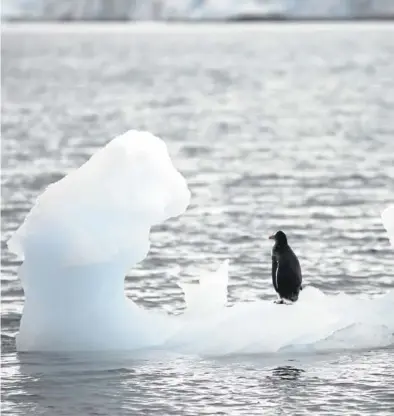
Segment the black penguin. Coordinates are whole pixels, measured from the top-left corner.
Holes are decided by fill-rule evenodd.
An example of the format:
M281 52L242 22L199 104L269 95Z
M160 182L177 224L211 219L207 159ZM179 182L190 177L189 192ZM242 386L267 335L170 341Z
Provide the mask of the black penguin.
M299 292L302 288L302 275L299 260L291 248L288 244L286 235L283 231L279 231L268 238L276 240L272 250L272 279L273 285L280 298L276 303L284 303L284 300L295 302L298 298Z

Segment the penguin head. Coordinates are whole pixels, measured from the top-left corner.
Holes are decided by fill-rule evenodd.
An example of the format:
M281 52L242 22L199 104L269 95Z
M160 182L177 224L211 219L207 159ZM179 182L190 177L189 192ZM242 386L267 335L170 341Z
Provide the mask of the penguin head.
M286 234L282 231L277 231L275 234L270 236L269 239L271 239L275 240L275 243L280 246L286 246L287 244L287 239Z

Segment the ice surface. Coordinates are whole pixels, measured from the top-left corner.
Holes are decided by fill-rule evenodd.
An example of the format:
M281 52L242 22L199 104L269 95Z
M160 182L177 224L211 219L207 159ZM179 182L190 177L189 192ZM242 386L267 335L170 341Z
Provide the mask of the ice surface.
M190 316L187 310L182 318L184 322L179 331L167 340L166 347L184 352L211 355L273 353L304 352L312 353L317 352L383 347L391 345L394 341L394 291L368 300L344 294L328 295L309 285L303 291L299 301L292 305L278 305L270 301L261 301L237 303L231 307L218 308L207 313L205 309L206 298L203 292L208 292L208 288L201 292L196 289L192 300L193 312ZM218 271L219 282L224 280L223 271L228 269L225 262ZM194 311L200 311L199 315Z
M305 288L295 305L277 305L269 301L241 302L229 307L226 302L229 277L229 261L224 261L214 273L201 274L199 284L179 284L184 291L187 308L182 315L175 316L149 311L138 306L124 295L124 275L149 252L149 233L152 226L184 212L189 204L190 194L185 180L173 165L163 141L147 132L130 131L113 140L82 166L48 188L39 198L24 222L9 242L9 248L24 259L19 274L25 293L25 303L17 343L18 351L56 351L127 350L156 348L187 353L217 355L230 354L308 352L379 347L394 343L394 292L370 300L345 295L329 296L312 287ZM393 244L394 238L394 210L391 206L381 215Z

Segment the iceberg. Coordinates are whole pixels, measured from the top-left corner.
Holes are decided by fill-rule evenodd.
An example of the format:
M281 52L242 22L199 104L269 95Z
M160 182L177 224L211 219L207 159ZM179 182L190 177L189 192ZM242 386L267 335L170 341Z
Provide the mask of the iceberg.
M392 246L394 247L394 205L389 205L382 213L382 218L383 224L387 232Z
M164 142L150 133L133 130L115 138L91 157L86 163L46 189L39 197L23 223L8 242L8 247L24 261L18 272L26 297L17 340L17 351L130 351L155 349L203 355L309 352L390 346L394 341L394 291L368 300L343 294L327 295L310 286L304 289L299 301L293 305L277 305L269 301L240 302L228 306L229 261L225 259L214 273L201 273L198 283L179 283L185 295L186 309L180 316L144 309L125 296L124 281L126 273L147 256L150 248L149 236L152 227L186 212L191 196L185 179L174 166ZM394 246L394 210L391 206L381 216Z
M145 258L150 248L149 235L151 227L184 212L190 202L190 192L182 175L174 168L164 142L150 133L131 130L114 139L96 153L83 165L46 189L39 198L21 226L8 242L9 249L21 257L23 261L19 274L25 294L25 302L17 342L17 350L97 349L138 347L160 338L158 326L151 322L155 315L146 313L124 295L124 277L131 267ZM156 330L148 331L152 326L156 326Z

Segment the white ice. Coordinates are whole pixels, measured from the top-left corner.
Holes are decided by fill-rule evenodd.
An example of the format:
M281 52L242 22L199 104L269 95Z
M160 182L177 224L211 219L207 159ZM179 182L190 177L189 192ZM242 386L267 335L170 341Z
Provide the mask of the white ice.
M151 322L156 315L147 313L124 296L124 277L131 267L145 258L149 250L149 235L151 227L184 212L189 204L190 194L185 180L173 165L163 141L147 132L130 131L114 139L96 153L81 167L47 188L39 198L23 224L9 241L10 250L23 257L24 261L19 273L25 293L25 303L17 343L18 350L97 349L140 347L160 339L160 324Z
M382 213L382 217L383 225L384 225L386 229L392 246L394 247L394 205L389 205Z
M312 287L306 287L296 305L275 305L270 301L240 302L230 307L226 304L229 275L229 261L223 262L215 273L201 274L199 284L179 284L184 291L187 309L180 317L146 310L126 297L124 291L124 275L148 254L150 229L154 225L181 214L186 210L190 200L190 194L185 180L173 165L163 141L147 132L129 131L110 142L81 167L47 188L9 242L9 248L24 259L19 274L25 293L25 303L17 341L18 351L50 351L129 350L155 348L198 354L271 353L380 347L393 344L394 322L394 292L369 300L345 295L329 296ZM382 214L384 223L394 246L394 210L392 206Z

